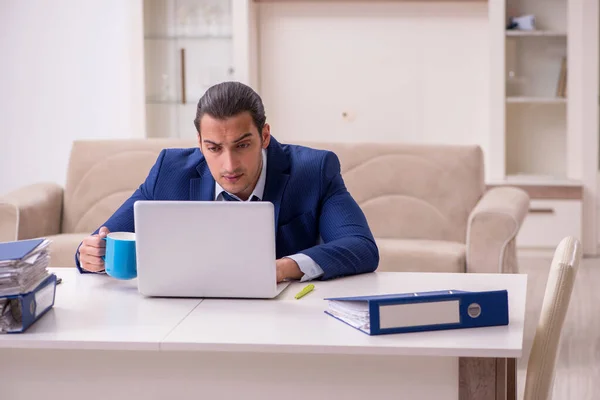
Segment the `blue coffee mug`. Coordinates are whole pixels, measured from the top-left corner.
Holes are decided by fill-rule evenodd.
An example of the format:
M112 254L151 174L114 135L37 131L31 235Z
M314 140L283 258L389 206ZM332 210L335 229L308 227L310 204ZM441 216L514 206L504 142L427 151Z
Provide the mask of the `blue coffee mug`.
M128 232L111 232L104 239L106 242L106 254L103 258L105 262L105 270L107 274L117 279L127 280L132 279L137 277L135 234Z

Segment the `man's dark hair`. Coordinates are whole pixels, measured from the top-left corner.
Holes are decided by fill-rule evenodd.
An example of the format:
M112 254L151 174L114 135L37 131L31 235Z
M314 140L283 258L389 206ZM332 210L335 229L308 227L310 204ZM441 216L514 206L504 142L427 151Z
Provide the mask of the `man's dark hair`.
M259 135L262 139L262 130L265 124L266 119L263 102L260 97L253 89L246 85L239 82L223 82L210 87L200 99L198 103L196 115L194 122L197 132L200 133L200 121L202 116L206 114L216 119L223 120L237 115L246 111L250 113L254 123L258 130Z

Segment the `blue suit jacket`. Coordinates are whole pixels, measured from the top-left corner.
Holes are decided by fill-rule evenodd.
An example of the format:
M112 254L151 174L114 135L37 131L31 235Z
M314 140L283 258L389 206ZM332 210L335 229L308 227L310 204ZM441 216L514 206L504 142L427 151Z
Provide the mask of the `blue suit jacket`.
M272 136L267 151L267 172L263 200L272 202L275 210L276 252L277 258L301 253L307 255L319 265L324 272L320 279L327 279L375 271L378 265L379 252L364 214L345 187L340 171L340 165L337 156L333 152L292 145L281 145ZM144 183L131 196L103 225L111 231L121 231L134 232L134 215L133 206L136 200L195 200L214 201L215 183L204 157L198 148L184 149L168 149L162 150ZM323 241L319 245L319 235Z

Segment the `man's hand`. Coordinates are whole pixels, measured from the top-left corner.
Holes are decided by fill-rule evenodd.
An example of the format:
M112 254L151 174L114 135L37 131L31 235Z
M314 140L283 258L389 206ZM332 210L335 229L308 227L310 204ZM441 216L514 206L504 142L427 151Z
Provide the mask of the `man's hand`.
M105 255L105 251L106 243L103 239L110 233L107 227L102 227L97 235L89 236L83 240L82 244L79 249L79 260L82 269L92 272L99 272L105 270L104 261L101 257Z
M284 257L280 259L276 260L276 271L277 283L281 282L286 279L301 279L304 274L300 269L297 263L293 259Z

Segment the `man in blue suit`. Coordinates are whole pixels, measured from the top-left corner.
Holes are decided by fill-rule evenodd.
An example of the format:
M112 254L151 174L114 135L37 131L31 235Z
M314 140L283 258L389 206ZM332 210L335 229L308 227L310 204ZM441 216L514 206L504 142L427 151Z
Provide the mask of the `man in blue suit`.
M134 203L139 200L267 201L273 202L275 211L277 280L294 279L306 280L327 279L375 271L378 265L379 253L365 216L344 185L337 156L332 152L278 143L270 134L261 97L249 87L237 82L225 82L209 88L199 102L194 123L198 132L199 148L163 150L145 181L121 207L91 236L84 239L76 254L77 266L81 272L101 272L105 269L102 257L105 251L104 237L111 231L134 232Z

